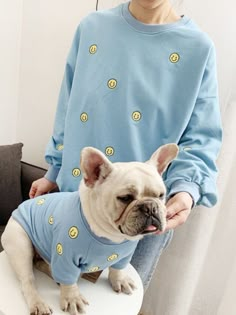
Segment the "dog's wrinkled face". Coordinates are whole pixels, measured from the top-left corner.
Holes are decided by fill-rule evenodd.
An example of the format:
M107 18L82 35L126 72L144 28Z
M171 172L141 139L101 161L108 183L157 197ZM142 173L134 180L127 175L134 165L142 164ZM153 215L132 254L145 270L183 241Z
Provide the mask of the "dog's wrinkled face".
M166 225L165 212L165 196L166 190L160 176L152 165L141 163L132 163L132 169L131 167L131 163L125 173L121 172L122 180L120 186L117 182L117 189L113 197L115 203L116 213L116 217L114 221L122 234L130 236L134 236L146 234L159 230L163 231Z
M150 160L145 163L138 162L120 163L111 163L101 152L96 149L89 147L83 149L81 157L81 167L83 174L83 180L80 186L80 196L84 213L93 232L99 236L107 237L115 242L119 242L125 239L129 240L142 238L146 234L153 233L158 230L163 231L166 225L166 217L165 198L166 190L161 175L168 165L178 153L178 147L174 144L170 144L161 147L153 154Z

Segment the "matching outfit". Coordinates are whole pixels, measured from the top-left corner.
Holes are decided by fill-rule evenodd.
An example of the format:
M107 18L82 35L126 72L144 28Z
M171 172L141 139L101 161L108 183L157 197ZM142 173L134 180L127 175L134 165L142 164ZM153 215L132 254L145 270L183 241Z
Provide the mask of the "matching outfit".
M217 83L215 49L211 39L188 17L184 16L175 23L159 25L144 24L134 18L130 12L128 2L111 9L93 13L84 18L77 29L67 61L59 98L53 134L46 151L46 159L50 166L45 178L58 183L60 191L77 191L82 176L80 168L80 152L84 146L93 146L103 151L111 161L146 161L159 146L172 142L178 144L180 151L178 156L171 164L163 175L168 196L183 191L188 192L192 197L195 205L214 206L217 200L216 180L217 174L216 160L221 145L222 135ZM162 235L147 236L139 242L131 261L141 277L146 289L162 251L170 241L172 230Z
M82 209L78 192L65 192L63 193L57 193L49 194L25 201L13 212L12 216L26 231L37 251L51 266L52 274L55 281L67 285L76 283L79 277L81 272L86 273L105 269L110 266L117 269L124 269L130 261L138 241L125 241L121 243L115 243L105 238L96 236L92 231L87 222Z

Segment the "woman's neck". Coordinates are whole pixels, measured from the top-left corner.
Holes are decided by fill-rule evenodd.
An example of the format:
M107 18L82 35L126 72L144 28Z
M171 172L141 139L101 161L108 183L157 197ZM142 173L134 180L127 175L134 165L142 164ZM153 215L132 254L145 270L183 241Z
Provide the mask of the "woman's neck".
M180 18L174 10L169 1L164 0L154 1L153 1L151 5L148 1L143 0L137 1L139 0L132 0L129 6L129 10L132 15L138 20L143 23L148 24L164 24L171 23L175 22L180 19Z

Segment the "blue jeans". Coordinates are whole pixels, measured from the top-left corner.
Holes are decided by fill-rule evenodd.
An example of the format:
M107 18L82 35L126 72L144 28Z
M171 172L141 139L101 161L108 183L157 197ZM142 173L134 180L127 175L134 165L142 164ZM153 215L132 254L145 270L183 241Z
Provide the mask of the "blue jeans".
M148 235L141 239L138 244L131 261L132 266L136 269L142 281L144 288L144 292L147 289L160 257L163 251L169 244L172 238L173 234L173 230L170 230L165 233L161 235Z

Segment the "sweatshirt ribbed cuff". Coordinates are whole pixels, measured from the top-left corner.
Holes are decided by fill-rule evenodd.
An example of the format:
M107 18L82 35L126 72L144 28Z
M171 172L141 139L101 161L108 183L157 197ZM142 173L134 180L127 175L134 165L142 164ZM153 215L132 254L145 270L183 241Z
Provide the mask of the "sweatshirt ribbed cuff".
M50 164L49 168L44 177L50 181L56 183L56 181L58 174L60 170L59 168L56 168L51 165Z
M193 182L189 182L184 180L178 180L173 183L168 192L168 199L177 193L182 192L186 192L190 194L193 200L193 206L191 207L195 207L197 203L200 198L200 188L197 184Z

